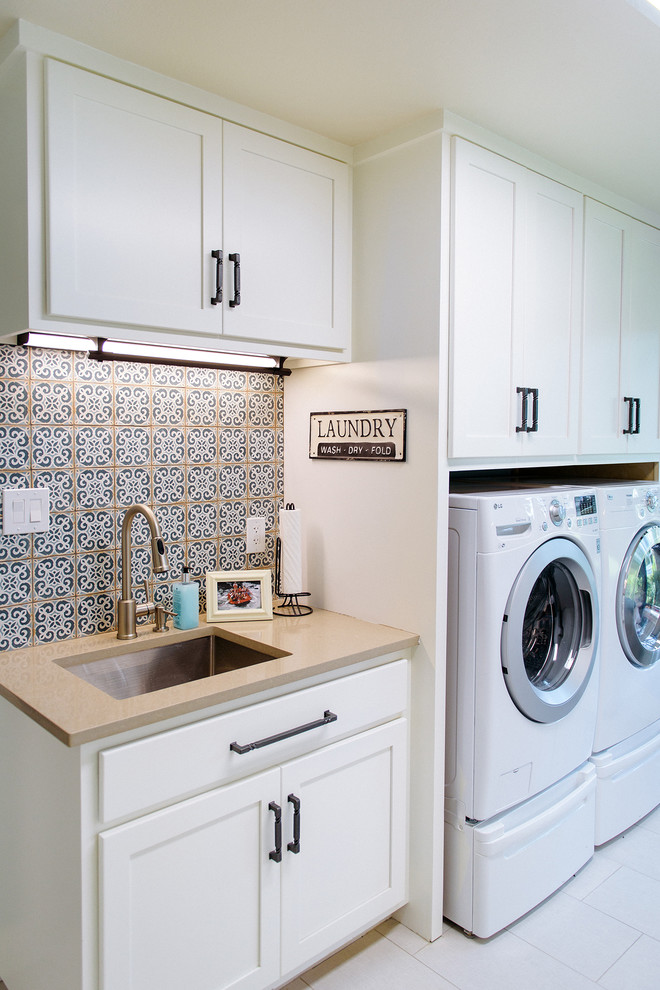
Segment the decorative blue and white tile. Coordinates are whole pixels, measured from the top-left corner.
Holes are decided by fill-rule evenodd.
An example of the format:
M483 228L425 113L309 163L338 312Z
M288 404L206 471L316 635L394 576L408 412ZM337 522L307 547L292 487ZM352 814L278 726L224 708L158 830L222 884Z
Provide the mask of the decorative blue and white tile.
M151 453L151 432L148 428L138 427L120 427L115 430L116 462L120 465L145 465L150 461Z
M219 432L219 460L229 462L245 461L247 457L247 431L239 429L221 429Z
M165 365L152 365L151 370L152 380L153 386L183 386L185 383L185 368L179 366Z
M150 382L150 365L138 362L127 362L119 361L114 364L114 378L115 384L148 385Z
M219 515L220 536L225 537L244 535L246 531L246 527L247 505L245 501L239 500L234 501L224 501L220 504Z
M250 498L270 496L275 491L276 477L276 470L274 465L270 463L258 463L249 465L248 480L248 493Z
M30 448L28 431L22 427L0 425L0 469L6 470L27 468L29 464L29 452Z
M178 580L182 572L182 567L186 565L186 547L184 543L180 542L168 542L166 538L166 548L168 560L168 572L167 577L169 581Z
M246 372L235 370L223 369L219 371L219 384L221 389L236 390L243 390L247 388L248 377Z
M185 446L184 432L179 428L173 428L167 429L162 427L154 430L153 437L153 461L158 464L180 464L184 462Z
M250 372L248 375L248 387L251 392L270 392L274 391L281 376L275 376L262 372Z
M46 557L39 559L35 562L34 575L34 599L44 599L63 598L74 595L74 565L72 556L60 557Z
M199 576L218 569L218 546L217 541L209 541L190 541L188 545L187 559L190 572L192 576Z
M207 427L192 427L187 430L187 461L191 464L209 464L215 462L218 456L218 445L217 430Z
M32 594L31 567L27 560L22 561L0 562L0 607L4 608L10 605L25 603L30 601Z
M131 574L133 589L137 601L141 602L145 600L145 590L143 584L145 580L151 583L153 576L152 570L151 551L150 546L141 545L132 547L131 558ZM117 571L118 585L121 584L123 577L123 571L121 555L118 555L117 564Z
M284 458L284 429L280 427L275 431L276 443L276 457L278 461L283 462Z
M284 473L283 456L277 460L279 460L276 471L276 485L274 493L281 496L284 491Z
M35 644L42 644L69 639L75 636L76 629L75 622L75 606L72 600L36 602L35 606L34 618L35 632Z
M16 424L23 425L27 423L29 415L28 392L25 382L18 380L8 380L0 378L0 422L8 424Z
M73 467L73 433L71 427L61 426L40 426L32 429L32 467L39 469L46 469L69 468Z
M146 468L123 468L117 470L116 485L117 505L128 506L135 503L151 503L151 474Z
M219 415L220 425L224 427L245 427L247 424L247 411L248 407L247 398L244 393L238 392L225 391L220 393L219 402Z
M130 542L132 546L145 546L150 545L151 536L149 526L145 518L142 514L138 514L132 517L130 528ZM120 547L124 516L126 515L126 508L122 508L117 512L116 525L116 545Z
M33 378L48 380L60 381L72 378L73 366L73 352L67 351L42 348L30 348L30 356L31 374Z
M154 423L163 426L173 426L180 425L185 421L184 406L184 391L180 388L161 388L153 388L152 395L152 418Z
M155 503L177 503L185 501L186 496L185 479L185 470L180 467L168 466L170 467L156 467L153 472L153 495Z
M274 428L276 421L276 411L275 396L271 393L250 393L248 403L248 418L250 427L267 427Z
M75 422L92 426L107 426L111 424L113 419L113 391L108 385L99 383L78 383L75 388Z
M112 470L104 468L96 469L92 468L78 471L76 475L76 503L79 508L89 509L94 508L106 508L114 505L114 476Z
M275 460L276 454L276 433L275 429L260 428L248 430L249 442L249 452L248 459L253 462L258 461L271 461Z
M206 389L188 389L186 397L186 421L189 426L217 426L218 413L217 392Z
M73 359L74 365L73 369L75 378L86 382L109 383L112 381L112 362L91 360L85 355L76 352Z
M283 392L278 392L276 395L276 425L283 428L284 422L284 396Z
M212 465L191 466L187 473L188 482L187 487L187 496L189 501L211 501L218 498L218 471L216 467Z
M23 346L11 345L0 343L0 373L1 377L14 379L23 378L27 378L29 371L29 358L28 349Z
M95 592L112 590L115 584L115 558L113 553L105 551L98 553L84 553L78 554L77 559L76 575L77 589L80 594L89 594Z
M171 543L184 541L186 534L186 510L182 504L171 504L169 505L160 505L155 510L155 514L158 521L162 536L169 556L169 547Z
M244 569L246 564L246 543L244 538L230 538L221 539L219 543L219 551L218 570L233 570Z
M108 594L101 594L93 596L85 596L78 599L77 606L77 618L79 635L84 636L96 634L109 631L115 625L115 604L114 597Z
M113 463L113 431L106 427L94 427L86 426L75 428L75 460L77 465L84 467L106 467Z
M78 513L76 520L76 544L79 552L97 552L114 548L117 544L115 525L115 512L106 510L96 512L88 511Z
M115 387L115 412L117 424L143 425L149 422L150 416L150 396L147 387L123 385Z
M221 499L238 498L246 497L248 492L248 479L247 468L241 464L225 464L219 470L219 495Z
M215 539L218 535L218 509L216 503L189 503L187 515L187 535L189 540Z
M44 487L50 489L50 511L71 511L74 506L74 476L72 471L64 470L43 470L34 472L33 481L33 487Z
M56 425L71 424L73 417L73 394L71 386L67 383L53 382L38 382L32 386L31 421L33 425L45 424Z
M209 368L186 368L186 383L190 388L211 389L217 388L218 382L218 373L215 369Z
M251 498L248 503L249 515L258 516L265 518L267 531L274 531L276 528L276 524L278 501L272 498Z
M74 519L72 513L57 513L51 513L49 530L41 533L35 533L33 539L33 548L35 556L50 556L72 554L75 546Z
M0 651L17 649L32 645L32 609L30 604L0 610Z

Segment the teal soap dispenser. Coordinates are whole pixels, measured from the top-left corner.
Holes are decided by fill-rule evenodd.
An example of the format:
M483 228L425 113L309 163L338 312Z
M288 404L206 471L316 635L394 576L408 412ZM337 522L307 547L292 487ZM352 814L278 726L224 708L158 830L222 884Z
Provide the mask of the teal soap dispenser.
M173 626L178 629L189 629L196 628L199 623L199 586L197 582L191 582L188 567L184 566L182 570L181 581L173 584L173 609L174 613Z

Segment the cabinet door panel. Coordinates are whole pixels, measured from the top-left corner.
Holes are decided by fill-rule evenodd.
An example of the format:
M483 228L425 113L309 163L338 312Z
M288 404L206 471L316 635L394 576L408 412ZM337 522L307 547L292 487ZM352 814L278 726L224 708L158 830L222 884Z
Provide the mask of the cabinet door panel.
M256 990L276 980L279 972L278 928L280 865L268 858L274 843L273 816L267 805L279 795L279 770L274 770L189 800L100 835L100 926L102 990L179 990L182 986L203 990Z
M292 793L301 800L300 851L297 855L286 849L293 832L292 804L288 801L285 825L282 907L282 970L283 976L339 943L405 901L406 885L405 848L407 794L406 767L407 720L400 719L287 764L282 771L282 802Z
M640 397L640 433L629 438L628 449L657 453L660 433L658 395L660 388L660 231L640 222L634 222L632 228L629 257L630 267L630 332L624 335L621 350L621 381L623 394Z
M451 457L498 456L517 450L515 426L520 406L515 387L526 384L522 381L522 351L519 344L523 297L520 280L514 276L514 257L522 253L525 233L524 204L521 194L522 167L461 140L454 140L453 182L452 325L450 358L451 420L449 453Z
M222 124L218 119L77 68L47 60L47 309L50 316L103 324L125 324L221 335L221 310L211 305L214 264L210 251L221 246L222 224L221 172L222 164Z
M234 267L228 255L238 253L241 260L241 306L225 306L224 334L241 338L334 348L347 347L349 322L349 205L348 166L240 126L224 123L224 203L225 289L227 301L234 297Z

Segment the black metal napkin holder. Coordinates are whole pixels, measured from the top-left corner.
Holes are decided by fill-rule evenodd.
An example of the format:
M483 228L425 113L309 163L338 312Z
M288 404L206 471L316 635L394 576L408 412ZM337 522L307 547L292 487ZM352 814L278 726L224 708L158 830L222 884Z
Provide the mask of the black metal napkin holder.
M282 557L281 549L282 545L281 539L278 535L276 540L275 575L275 595L283 600L277 608L273 607L273 614L278 616L289 617L297 617L310 614L314 611L311 606L300 604L299 598L304 597L309 597L311 593L302 591L294 594L290 593L285 593L280 590Z

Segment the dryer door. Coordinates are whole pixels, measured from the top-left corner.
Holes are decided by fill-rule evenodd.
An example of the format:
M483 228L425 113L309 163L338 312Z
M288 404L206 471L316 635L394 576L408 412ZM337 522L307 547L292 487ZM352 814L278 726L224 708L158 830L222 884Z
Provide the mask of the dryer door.
M639 531L629 546L620 571L616 600L618 633L622 648L630 663L637 667L649 668L660 658L660 525L651 525Z
M570 540L558 536L545 542L527 559L517 578L509 596L502 625L501 648L502 669L509 694L522 714L531 720L546 723L560 720L577 705L588 684L594 665L599 627L597 586L593 570L584 552Z

